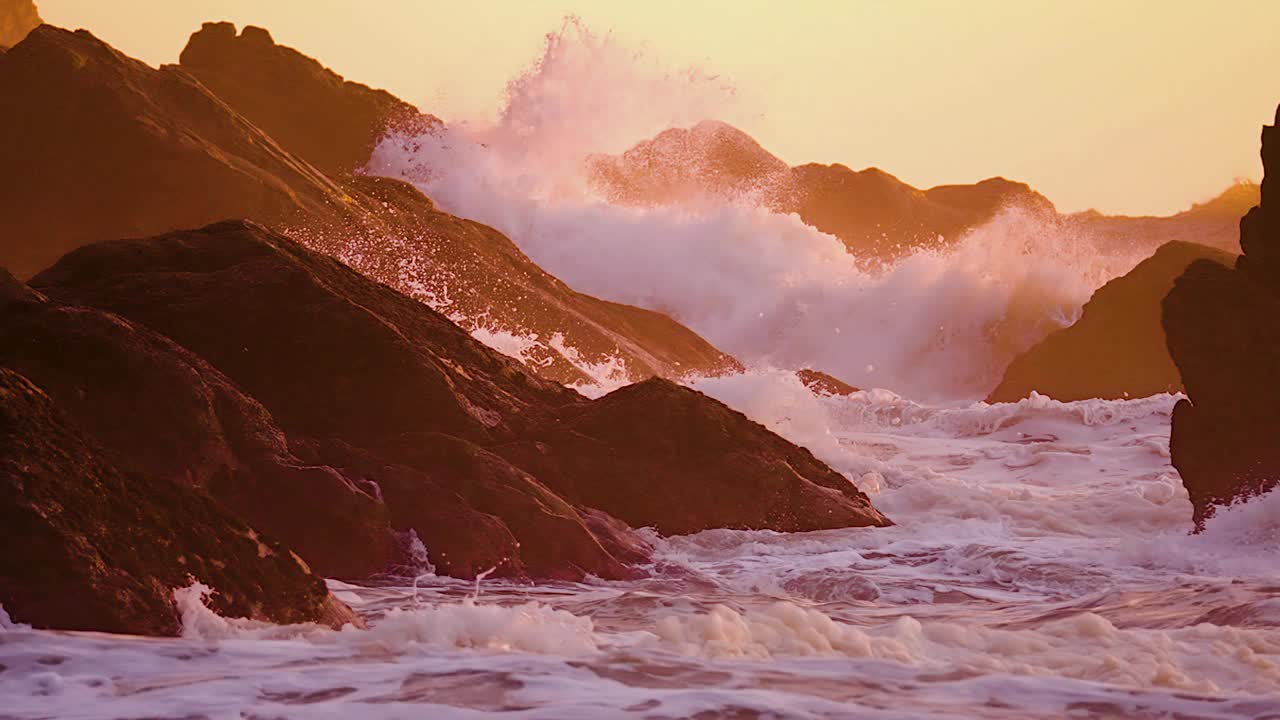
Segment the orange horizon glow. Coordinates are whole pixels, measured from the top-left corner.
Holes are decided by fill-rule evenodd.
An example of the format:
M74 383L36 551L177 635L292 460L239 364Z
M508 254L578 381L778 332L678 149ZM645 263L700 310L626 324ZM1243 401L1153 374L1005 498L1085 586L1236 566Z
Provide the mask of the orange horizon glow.
M175 3L158 0L44 0L37 3L46 23L89 30L122 51L154 65L177 62L179 52L202 21L221 20L267 27L279 43L298 49L351 80L388 90L447 121L491 118L501 106L505 85L538 57L545 36L570 15L673 68L696 67L735 86L743 108L732 121L788 163L843 163L855 169L877 166L918 187L973 182L996 175L1029 183L1065 211L1091 209L1124 214L1170 214L1216 195L1238 179L1259 179L1258 126L1271 121L1280 93L1280 45L1273 38L1280 21L1280 3L1263 0L1214 3L1054 1L1030 3L929 0L776 3L657 1L642 4L545 0L521 3L480 0L444 3L386 0L365 5L327 0L203 0Z

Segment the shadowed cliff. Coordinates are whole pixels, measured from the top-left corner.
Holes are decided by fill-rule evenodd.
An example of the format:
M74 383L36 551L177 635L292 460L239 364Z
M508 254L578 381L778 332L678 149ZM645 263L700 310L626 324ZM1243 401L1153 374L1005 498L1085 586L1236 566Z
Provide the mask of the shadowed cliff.
M1164 300L1162 320L1171 357L1181 373L1188 397L1175 406L1171 432L1171 457L1192 499L1195 525L1200 528L1217 507L1269 491L1280 479L1280 388L1280 285L1280 129L1273 125L1263 127L1261 154L1264 172L1260 202L1238 222L1242 255L1232 264L1202 260L1189 265Z

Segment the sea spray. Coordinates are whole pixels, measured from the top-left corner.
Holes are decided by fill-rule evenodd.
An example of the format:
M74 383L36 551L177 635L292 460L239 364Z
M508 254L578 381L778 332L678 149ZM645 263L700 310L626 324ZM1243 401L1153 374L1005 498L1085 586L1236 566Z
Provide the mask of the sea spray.
M582 292L667 313L749 365L820 369L855 385L888 388L918 399L979 398L995 386L1009 360L1051 331L1072 322L1094 288L1129 269L1145 256L1146 250L1107 244L1070 222L1035 209L1010 207L948 248L923 248L883 268L862 264L837 240L790 216L776 214L738 198L692 206L626 207L609 203L592 189L583 164L593 154L619 151L659 130L736 112L736 97L696 72L671 73L645 58L574 24L549 38L544 58L513 83L497 123L456 123L443 131L412 137L392 135L379 144L369 165L370 172L412 180L447 211L489 224L504 232L538 264ZM510 354L528 355L515 339L492 332L487 339ZM606 100L625 98L616 108Z

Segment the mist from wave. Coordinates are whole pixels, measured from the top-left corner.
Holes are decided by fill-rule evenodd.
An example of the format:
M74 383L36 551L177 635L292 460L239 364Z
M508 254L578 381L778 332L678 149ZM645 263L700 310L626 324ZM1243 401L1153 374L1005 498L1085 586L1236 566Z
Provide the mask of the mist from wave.
M1072 322L1092 290L1141 261L1143 254L1128 248L1102 247L1077 226L1029 208L1010 207L948 249L921 249L884 268L859 261L837 240L790 216L771 213L745 198L655 207L625 207L599 197L586 173L586 159L598 153L616 153L666 128L687 126L709 117L752 120L742 101L724 79L694 70L676 71L572 22L549 38L543 56L510 85L502 111L495 122L456 122L433 134L386 137L374 152L369 171L410 180L447 211L497 227L542 267L585 293L668 313L724 350L754 367L817 368L861 387L882 387L920 399L980 398L996 384L1009 360L1051 331Z

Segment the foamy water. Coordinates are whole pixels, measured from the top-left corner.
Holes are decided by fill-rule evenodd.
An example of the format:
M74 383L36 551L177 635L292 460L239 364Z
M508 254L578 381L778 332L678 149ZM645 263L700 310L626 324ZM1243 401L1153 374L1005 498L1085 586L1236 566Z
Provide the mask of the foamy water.
M882 390L837 399L810 395L789 373L773 372L703 381L699 389L743 405L756 419L805 444L866 489L897 526L801 534L725 531L654 540L659 550L648 577L636 581L526 586L425 577L372 588L333 583L334 590L369 620L370 630L283 627L219 618L203 607L198 586L178 592L187 638L159 639L32 631L0 617L1 716L22 718L481 717L500 710L526 718L676 717L1275 718L1280 677L1280 494L1219 513L1204 535L1188 536L1190 505L1168 460L1167 433L1173 397L1063 404L1039 397L1013 405L919 405Z

